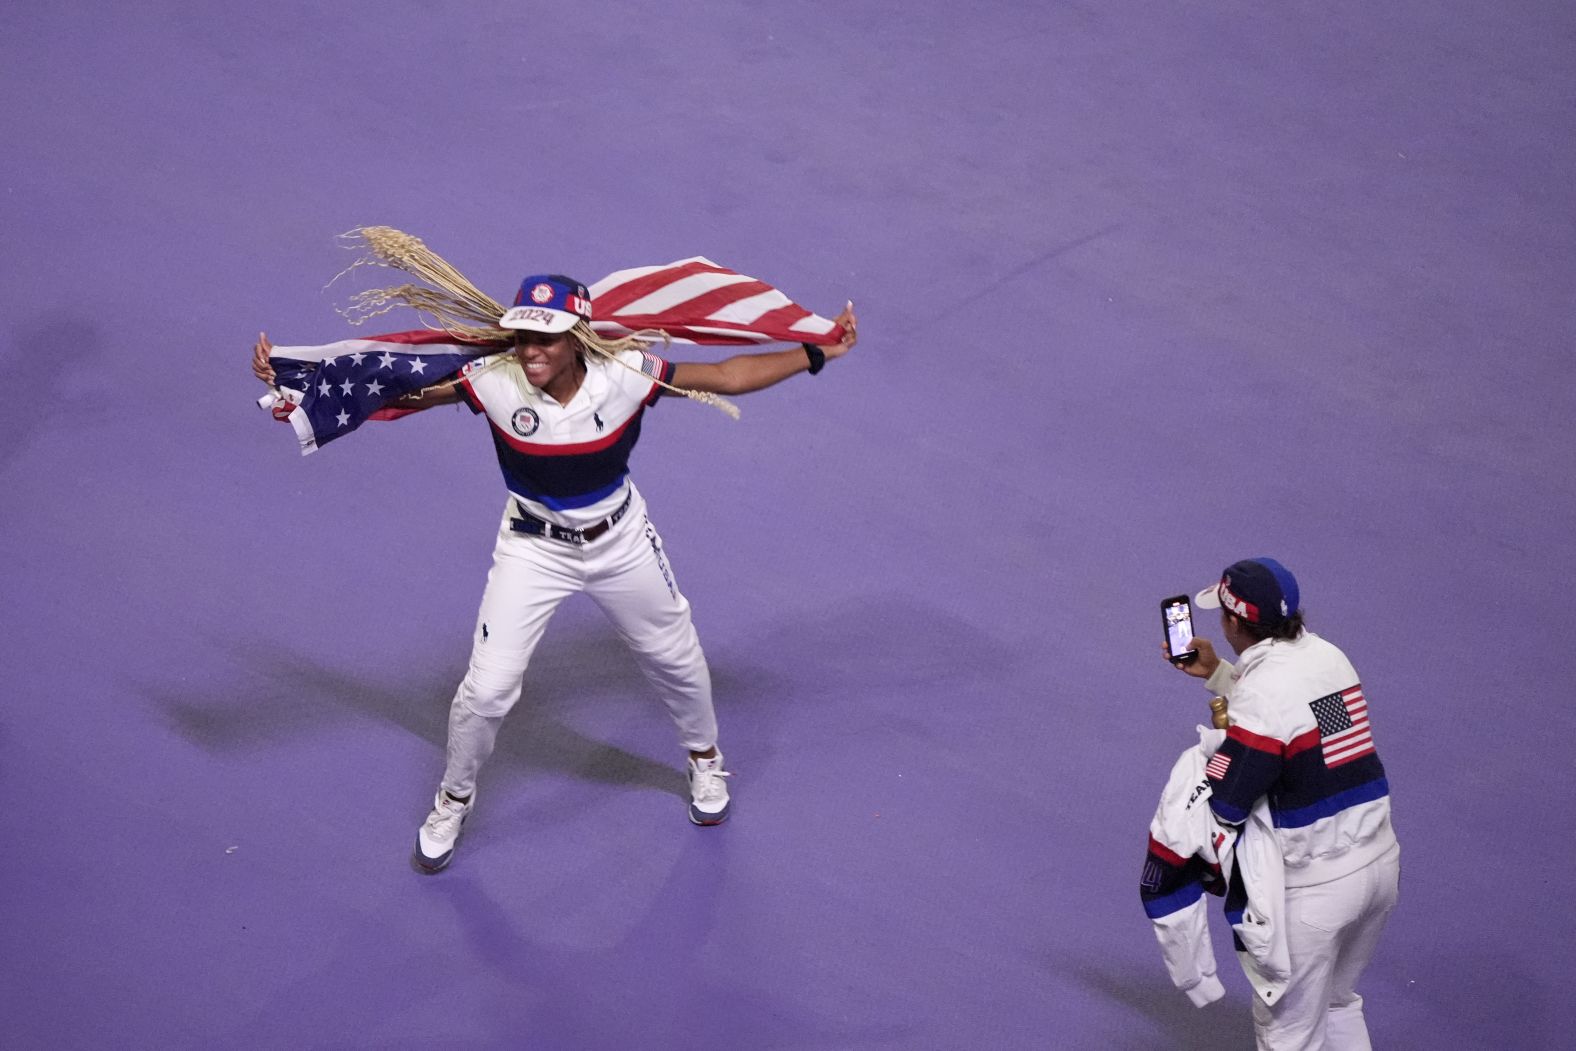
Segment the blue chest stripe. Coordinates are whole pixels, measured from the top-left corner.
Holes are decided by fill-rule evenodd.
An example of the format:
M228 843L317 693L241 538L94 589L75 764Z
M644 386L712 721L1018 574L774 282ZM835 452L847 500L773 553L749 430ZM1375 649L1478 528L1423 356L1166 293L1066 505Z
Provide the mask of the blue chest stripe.
M506 483L511 492L555 510L575 509L592 505L610 496L622 486L627 475L627 470L610 484L590 492L568 496L556 496L530 491L528 487L515 478L505 475Z

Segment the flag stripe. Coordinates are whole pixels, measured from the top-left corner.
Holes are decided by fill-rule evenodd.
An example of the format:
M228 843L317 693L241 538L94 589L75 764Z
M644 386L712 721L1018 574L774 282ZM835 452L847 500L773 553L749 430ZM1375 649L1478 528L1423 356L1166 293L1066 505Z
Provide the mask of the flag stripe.
M815 317L809 311L795 304L787 303L761 315L752 323L756 326L773 331L785 330L790 331L802 320L807 317Z
M1331 767L1340 766L1347 763L1351 763L1352 759L1359 759L1366 755L1372 755L1374 748L1373 741L1367 741L1359 748L1353 748L1347 752L1327 752L1324 756L1324 764Z
M677 280L695 274L729 272L703 257L693 257L664 266L621 271L602 279L591 286L594 316L598 313L609 315L624 312L631 303Z
M1328 750L1341 744L1349 738L1359 736L1368 737L1367 719L1355 721L1351 728L1329 736L1324 739L1325 747Z
M701 338L709 341L711 337L715 337L720 341L725 339L761 343L777 341L780 337L754 328L735 327L723 325L695 324L683 326L682 331L692 336Z
M739 298L712 312L706 317L708 321L746 325L766 323L764 319L778 311L785 309L794 312L795 317L807 312L793 304L778 290L768 288L764 291Z
M821 316L807 311L806 316L792 325L790 331L795 334L809 334L817 336L835 336L841 327L832 321Z
M671 319L658 316L625 317L615 324L626 333L636 330L659 329L675 341L723 345L751 344L798 340L786 335L764 332L751 328L736 328L703 324L678 323ZM604 329L605 322L593 322L592 328L607 335L614 331L611 327Z
M708 273L686 276L671 282L610 313L614 317L673 313L703 319L732 303L766 292L771 287L745 275Z

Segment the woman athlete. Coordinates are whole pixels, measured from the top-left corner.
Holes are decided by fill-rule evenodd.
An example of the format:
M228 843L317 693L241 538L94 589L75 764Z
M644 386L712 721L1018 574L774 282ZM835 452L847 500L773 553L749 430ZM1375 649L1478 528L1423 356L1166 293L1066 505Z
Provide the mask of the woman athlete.
M412 411L459 402L486 416L509 495L477 619L469 665L450 706L445 770L430 813L418 831L413 860L420 871L433 874L448 865L475 801L477 773L491 753L502 721L521 696L523 674L553 612L568 595L583 591L604 611L662 697L688 753L689 819L697 825L716 825L728 818L730 801L713 707L709 672L685 597L678 589L661 540L626 469L647 407L673 387L713 395L737 395L765 389L804 371L814 373L855 346L857 322L851 302L835 320L845 334L840 343L743 354L715 363L665 361L636 338L609 340L590 328L591 300L584 284L550 273L525 278L515 305L496 322L513 336L513 346L471 362L458 376L403 397L396 406ZM252 370L261 381L273 385L272 346L264 333L253 347Z

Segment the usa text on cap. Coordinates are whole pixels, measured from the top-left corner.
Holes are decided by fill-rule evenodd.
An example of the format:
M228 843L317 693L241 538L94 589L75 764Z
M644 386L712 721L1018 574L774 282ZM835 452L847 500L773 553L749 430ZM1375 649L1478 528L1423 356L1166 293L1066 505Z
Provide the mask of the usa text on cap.
M1198 608L1224 608L1245 621L1272 627L1294 616L1300 608L1299 588L1293 574L1273 558L1262 557L1235 562L1225 570L1219 583L1198 592L1194 600Z

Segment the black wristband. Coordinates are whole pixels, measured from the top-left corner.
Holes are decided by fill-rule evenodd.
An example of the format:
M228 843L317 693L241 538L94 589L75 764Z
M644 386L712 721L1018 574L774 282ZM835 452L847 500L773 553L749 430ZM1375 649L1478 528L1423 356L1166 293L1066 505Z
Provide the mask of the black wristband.
M804 343L802 346L809 360L808 373L812 375L819 374L826 362L826 356L823 350L815 345Z

